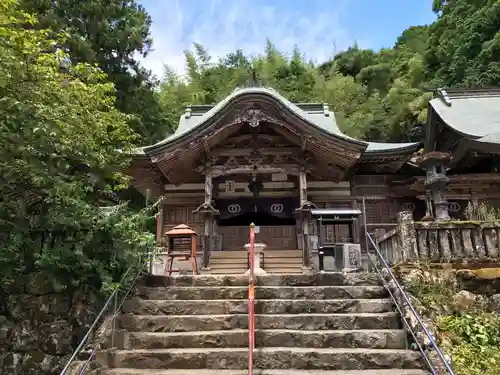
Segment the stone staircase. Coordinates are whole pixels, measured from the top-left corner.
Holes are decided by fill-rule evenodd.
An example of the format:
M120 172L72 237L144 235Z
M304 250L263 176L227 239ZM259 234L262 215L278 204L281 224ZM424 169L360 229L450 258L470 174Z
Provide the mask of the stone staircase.
M302 269L303 260L302 262L302 250L268 250L263 252L265 257L263 269L267 272L273 274L302 274L303 270Z
M302 274L302 250L265 250L263 256L263 269L267 272L273 274ZM248 269L248 255L247 251L232 251L224 250L211 253L210 267L212 275L235 275L245 273Z
M216 251L212 252L210 259L210 273L213 275L233 275L245 273L248 269L248 252L243 250L237 251L224 250L222 251Z
M270 275L259 278L256 293L256 349L254 355L254 374L259 375L424 375L420 353L404 349L404 331L400 328L401 323L384 288L380 286L373 274L343 274L337 273L310 275ZM247 375L248 353L247 278L240 276L179 276L175 277L147 276L138 288L136 296L125 302L124 312L118 321L115 348L105 354L108 369L100 370L101 375Z

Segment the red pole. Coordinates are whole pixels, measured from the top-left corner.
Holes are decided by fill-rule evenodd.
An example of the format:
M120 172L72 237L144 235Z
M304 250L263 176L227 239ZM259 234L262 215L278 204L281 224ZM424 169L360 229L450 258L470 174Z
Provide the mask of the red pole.
M255 283L254 264L255 244L255 225L252 223L250 226L250 273L249 283L248 300L248 316L249 338L248 368L248 375L253 375L253 351L255 347L255 322L254 305L255 293L254 289Z
M248 310L249 328L249 341L248 364L248 375L253 375L253 352L255 344L254 341L254 302L254 288L250 285L249 290Z
M254 259L255 253L255 225L252 223L250 226L250 283L253 287L255 285L255 281L254 266L255 266L254 262L255 258Z

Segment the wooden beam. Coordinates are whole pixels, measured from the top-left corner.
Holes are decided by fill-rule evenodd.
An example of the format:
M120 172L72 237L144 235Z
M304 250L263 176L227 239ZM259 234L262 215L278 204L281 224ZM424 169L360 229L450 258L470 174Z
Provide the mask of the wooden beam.
M210 153L211 156L222 156L226 157L239 156L249 156L253 153L253 149L249 148L222 149L218 148L217 149L213 149ZM259 148L258 152L263 155L293 155L299 152L299 147L281 147L279 148Z
M260 141L265 141L271 144L280 144L285 142L286 141L283 137L270 135L260 133L258 134L257 135L257 140ZM240 136L228 137L225 141L226 143L230 143L235 144L241 143L248 142L252 140L252 134L245 134Z
M351 187L351 183L348 181L344 181L336 183L331 181L308 181L308 189L324 189L330 191L337 191L344 190L349 191ZM178 185L168 184L164 187L166 192L198 191L202 192L204 189L204 183L187 183ZM289 189L295 187L295 183L286 181L273 181L271 182L263 182L264 189ZM245 182L236 182L235 185L236 189L245 188L249 185ZM219 183L218 187L221 191L225 188L225 183Z
M263 189L266 190L286 189L286 190L295 188L295 183L290 181L280 181L278 182L274 181L272 182L263 182ZM247 190L248 186L248 182L235 182L234 185L235 190ZM220 191L224 191L226 186L226 184L221 182L218 186Z
M255 165L241 165L237 167L233 168L228 168L223 165L217 165L213 167L213 177L216 178L222 176L230 175L235 174L246 174L251 175L255 170ZM298 175L299 171L299 166L294 164L287 165L286 163L282 165L263 165L257 166L257 170L259 174L286 173L292 175Z

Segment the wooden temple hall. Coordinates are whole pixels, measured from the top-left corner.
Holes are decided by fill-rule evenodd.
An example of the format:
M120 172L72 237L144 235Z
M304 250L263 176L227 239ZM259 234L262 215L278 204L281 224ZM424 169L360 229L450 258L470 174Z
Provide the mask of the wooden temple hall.
M239 88L216 105L189 105L181 118L176 132L159 143L136 150L129 172L133 180L133 186L145 196L155 199L163 197L158 217L158 239L165 240L170 230L181 224L189 227L196 235L197 272L227 274L242 273L248 269L248 256L245 246L249 241L249 224L256 223L256 241L265 247L260 255L260 266L267 272L285 273L302 272L313 269L334 270L359 267L365 245L365 231L372 232L379 228L390 230L401 210L412 210L416 220L462 218L464 210L470 200L488 200L494 204L500 197L500 90L442 90L429 102L425 141L421 143L387 143L367 142L351 138L340 131L333 113L326 104L309 103L294 104L269 88ZM163 273L165 263L162 256L156 267Z

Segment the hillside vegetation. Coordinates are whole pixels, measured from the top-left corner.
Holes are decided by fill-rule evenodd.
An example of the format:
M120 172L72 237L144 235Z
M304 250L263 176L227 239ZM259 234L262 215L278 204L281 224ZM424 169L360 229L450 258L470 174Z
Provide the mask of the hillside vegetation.
M437 14L437 20L430 25L416 25L404 30L394 43L394 47L380 50L361 49L356 45L320 64L314 64L304 59L299 46L290 54L280 53L269 40L260 56L248 57L243 50L237 50L219 59L214 59L202 45L195 44L192 50L185 53L187 70L187 77L179 77L168 69L160 86L160 100L168 115L170 124L175 124L185 104L212 104L220 100L237 87L248 85L255 74L260 84L273 88L289 99L296 102L325 102L331 105L343 130L349 135L368 140L391 141L412 141L422 139L422 125L426 119L427 102L437 88L491 86L500 83L500 0L463 0L428 2Z
M102 292L114 287L128 265L154 246L154 236L147 231L152 212L128 210L121 193L130 186L128 178L121 172L129 162L123 151L160 140L174 130L186 104L214 104L237 87L258 83L275 89L294 102L329 102L343 131L354 137L383 141L408 141L421 139L428 98L437 87L497 86L500 80L500 0L427 0L438 16L434 24L412 26L402 32L392 47L377 51L362 49L356 45L318 65L305 60L299 46L290 54L279 52L269 40L259 56L249 57L241 49L215 60L202 45L195 44L191 51L186 51L186 76L180 77L167 68L160 82L141 66L139 57L144 56L152 49L151 18L137 0L88 0L84 1L0 0L0 187L0 315L15 321L19 319L8 303L8 294L29 283L44 283L71 296L77 293ZM119 209L109 212L101 208L117 204Z

